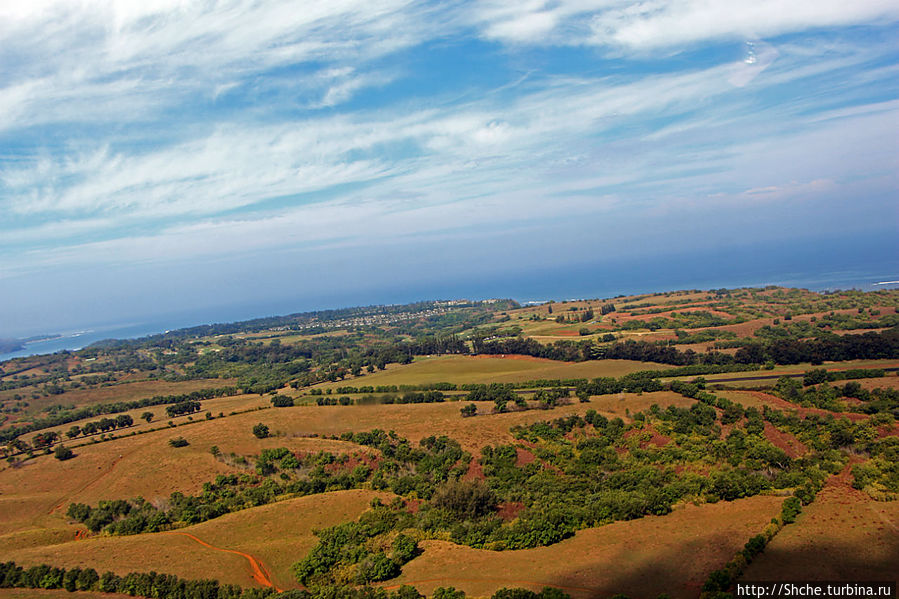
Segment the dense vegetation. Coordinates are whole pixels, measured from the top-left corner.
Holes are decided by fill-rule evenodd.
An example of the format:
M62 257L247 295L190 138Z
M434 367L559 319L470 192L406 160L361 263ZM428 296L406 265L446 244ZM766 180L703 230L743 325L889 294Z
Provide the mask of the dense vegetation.
M311 589L293 590L278 592L271 588L249 589L233 585L224 585L215 580L187 580L170 574L134 572L121 576L108 571L101 575L92 568L76 568L68 569L50 566L45 564L24 568L12 562L0 562L0 588L63 589L70 592L83 591L95 591L156 599L425 599L416 589L405 585L393 592L374 587L336 586L319 586ZM538 593L524 589L500 589L490 599L569 599L568 595L557 589L547 587ZM464 599L466 593L450 588L437 587L432 597L446 599Z

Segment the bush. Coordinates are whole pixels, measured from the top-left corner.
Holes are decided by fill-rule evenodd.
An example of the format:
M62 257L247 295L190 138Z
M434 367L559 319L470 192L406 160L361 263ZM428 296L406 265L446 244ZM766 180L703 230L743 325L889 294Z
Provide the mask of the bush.
M60 445L55 449L54 454L55 458L61 461L67 460L75 457L74 452L70 449L62 445Z
M799 498L794 496L795 497L790 497L783 503L781 516L783 521L786 524L795 522L796 518L801 511L801 505L802 503Z
M480 481L451 480L438 487L432 500L432 504L436 507L446 509L461 519L475 519L495 511L497 504L497 499L493 491Z
M270 430L266 425L262 423L258 423L253 427L252 431L255 436L260 439L266 438L270 436Z
M433 593L431 599L465 599L466 595L464 591L455 589L454 587L437 587Z
M293 398L285 396L280 395L276 395L271 398L271 402L274 407L294 407L294 402Z
M169 445L173 447L184 447L189 445L188 441L182 437L177 437L169 440Z

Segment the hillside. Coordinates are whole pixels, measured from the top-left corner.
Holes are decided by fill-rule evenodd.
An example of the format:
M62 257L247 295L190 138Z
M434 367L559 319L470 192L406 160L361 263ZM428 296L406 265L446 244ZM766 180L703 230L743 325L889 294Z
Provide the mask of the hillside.
M3 458L0 470L0 556L0 597L18 597L33 587L49 598L61 587L103 597L106 590L137 596L267 597L516 597L723 597L741 580L884 580L894 576L899 521L899 291L814 293L807 290L772 288L699 290L521 306L510 300L422 303L291 315L186 329L137 340L104 342L82 350L10 360L0 364Z

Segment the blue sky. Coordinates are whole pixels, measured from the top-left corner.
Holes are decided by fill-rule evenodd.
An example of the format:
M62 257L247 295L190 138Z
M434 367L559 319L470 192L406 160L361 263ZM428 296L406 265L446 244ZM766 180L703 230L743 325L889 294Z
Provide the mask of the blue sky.
M894 0L729 2L724 0L580 0L497 2L166 0L33 0L0 6L0 337L187 310L249 304L288 306L427 298L429 289L460 297L477 293L476 280L639 259L662 261L685 252L711 259L733 245L804 245L810 269L835 236L849 248L853 240L884 239L881 245L861 244L856 261L879 260L897 248L897 158L899 154L899 5Z

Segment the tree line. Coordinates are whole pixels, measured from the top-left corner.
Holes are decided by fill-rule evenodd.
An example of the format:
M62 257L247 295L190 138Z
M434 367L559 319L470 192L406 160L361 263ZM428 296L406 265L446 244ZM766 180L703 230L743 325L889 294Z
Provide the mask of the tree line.
M278 592L271 588L246 588L213 580L184 579L174 575L154 572L133 572L120 576L108 571L101 575L93 568L64 568L43 564L25 568L11 561L0 563L0 588L63 589L70 592L87 591L119 594L157 599L426 599L413 586L403 585L395 591L388 591L380 587L343 585L339 586L327 585L309 589L297 589ZM570 599L569 595L558 589L546 587L539 592L518 588L502 588L492 595L490 599ZM432 599L464 599L467 594L454 588L437 587L432 594Z
M240 390L236 387L225 387L203 389L183 394L152 397L133 401L97 404L76 409L63 411L51 416L34 419L31 423L14 426L0 431L0 443L5 443L23 434L72 422L104 414L115 414L141 408L169 404L175 404L186 401L197 401L240 394Z

